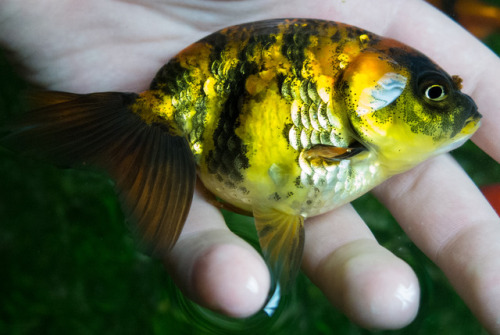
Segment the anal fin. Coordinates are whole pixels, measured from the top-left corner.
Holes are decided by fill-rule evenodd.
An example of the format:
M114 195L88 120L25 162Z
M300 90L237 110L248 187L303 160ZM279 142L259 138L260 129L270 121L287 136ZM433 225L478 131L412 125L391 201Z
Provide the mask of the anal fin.
M272 209L257 209L253 213L261 247L264 257L273 274L274 284L278 281L281 287L282 292L286 292L290 285L296 277L301 265L304 245L304 218L300 215L294 215L288 214Z

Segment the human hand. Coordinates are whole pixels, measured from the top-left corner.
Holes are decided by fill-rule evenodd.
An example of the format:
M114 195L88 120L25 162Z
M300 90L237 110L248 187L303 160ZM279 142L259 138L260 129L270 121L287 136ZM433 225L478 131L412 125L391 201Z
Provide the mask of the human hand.
M181 49L202 37L224 26L273 17L313 17L349 23L382 35L398 39L422 51L452 74L459 74L464 80L464 91L472 95L484 117L483 126L474 138L477 144L493 157L500 161L499 114L500 105L493 94L499 91L500 60L477 41L422 1L397 2L386 0L375 3L361 0L308 2L306 6L298 0L280 1L216 1L202 0L154 2L82 1L26 1L4 0L0 6L0 43L15 53L16 59L28 69L26 76L34 82L50 89L78 92L144 90L160 66ZM491 332L500 332L500 290L495 287L500 271L499 220L470 180L449 157L443 156L428 162L405 174L393 178L376 189L375 193L390 210L410 237L445 273L476 315ZM380 246L350 205L309 220L306 225L306 245L303 270L331 301L356 322L366 327L387 328L401 327L411 321L418 308L418 282L410 267ZM180 239L165 263L185 293L200 304L232 316L247 316L261 308L269 290L269 274L263 261L253 249L227 229L219 212L195 194L192 210Z

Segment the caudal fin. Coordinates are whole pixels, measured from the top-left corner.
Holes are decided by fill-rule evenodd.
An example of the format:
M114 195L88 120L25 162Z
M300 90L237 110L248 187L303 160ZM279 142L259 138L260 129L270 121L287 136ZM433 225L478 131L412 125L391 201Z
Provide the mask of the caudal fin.
M1 145L29 155L48 159L59 165L70 167L82 165L94 165L105 169L115 181L123 207L131 220L136 223L137 230L143 242L153 253L160 254L166 252L174 245L181 231L190 208L196 177L195 164L187 142L183 137L169 135L165 127L159 124L147 124L130 110L138 96L132 93L105 92L82 95L60 92L45 92L36 94L32 100L39 108L26 114L20 119L5 127L7 135L0 140Z

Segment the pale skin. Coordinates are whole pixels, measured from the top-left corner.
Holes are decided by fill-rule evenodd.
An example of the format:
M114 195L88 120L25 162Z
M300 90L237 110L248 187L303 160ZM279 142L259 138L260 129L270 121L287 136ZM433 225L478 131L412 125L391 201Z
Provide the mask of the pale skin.
M266 1L262 0L219 1L201 0L128 1L94 0L0 0L0 43L26 71L26 77L43 88L75 92L116 91L144 91L159 67L184 47L215 30L233 24L275 17L311 17L340 21L359 26L378 34L398 39L422 51L451 74L460 75L464 81L464 91L473 97L483 115L483 126L473 138L476 144L496 160L500 162L500 60L477 40L423 1L309 0ZM471 180L449 156L444 155L431 160L404 174L391 179L375 189L374 194L386 205L415 244L442 269L454 287L487 330L495 335L500 332L500 220ZM405 326L415 318L419 303L419 288L416 276L408 265L378 244L370 231L351 206L346 205L330 213L307 220L305 253L302 269L334 305L363 327L392 329ZM269 274L263 261L251 247L228 230L219 211L196 194L190 214L178 243L163 262L186 295L202 305L225 314L238 317L250 316L263 306L269 287Z

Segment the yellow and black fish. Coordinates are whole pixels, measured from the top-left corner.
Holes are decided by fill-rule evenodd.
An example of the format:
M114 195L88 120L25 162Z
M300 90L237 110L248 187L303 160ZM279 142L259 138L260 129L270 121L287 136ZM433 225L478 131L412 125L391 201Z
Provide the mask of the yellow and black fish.
M243 24L218 31L187 47L160 69L148 90L140 94L111 92L80 95L60 92L46 92L33 97L39 107L8 128L10 132L2 141L4 145L24 152L47 157L64 166L95 165L105 169L115 180L125 209L137 225L140 236L156 255L167 252L176 242L189 210L197 175L206 189L216 196L221 205L253 215L264 255L276 278L283 283L294 277L300 266L304 240L304 219L333 209L358 197L392 175L407 170L426 159L459 146L469 138L479 126L480 115L473 101L460 92L460 78L449 75L422 54L400 43L345 24L311 19L279 19Z

